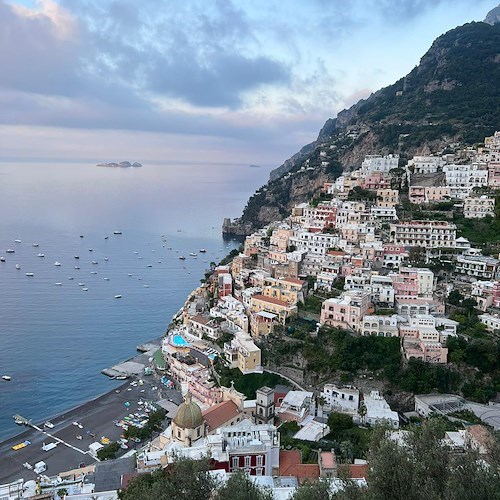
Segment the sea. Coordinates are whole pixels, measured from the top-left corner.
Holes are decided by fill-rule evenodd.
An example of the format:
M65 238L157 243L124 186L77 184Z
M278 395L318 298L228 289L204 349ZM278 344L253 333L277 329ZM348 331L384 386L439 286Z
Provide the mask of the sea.
M249 196L267 181L272 166L255 168L240 164L197 164L177 162L144 162L143 168L120 168L98 167L95 162L55 161L35 162L0 160L0 255L6 258L0 264L0 375L10 375L10 382L0 379L0 438L9 437L21 431L11 418L15 413L39 423L112 389L118 383L101 374L101 370L133 356L137 345L161 336L189 293L198 286L211 262L217 263L241 242L223 239L221 232L222 218L239 216Z

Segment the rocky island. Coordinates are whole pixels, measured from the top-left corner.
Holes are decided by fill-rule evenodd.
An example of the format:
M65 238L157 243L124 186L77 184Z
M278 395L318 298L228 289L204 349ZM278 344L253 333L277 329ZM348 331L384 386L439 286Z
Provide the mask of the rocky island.
M113 162L105 163L101 163L97 164L97 166L104 167L115 167L113 168L119 167L123 168L136 167L134 168L142 167L142 164L137 162L132 163L128 161L123 161L119 163Z

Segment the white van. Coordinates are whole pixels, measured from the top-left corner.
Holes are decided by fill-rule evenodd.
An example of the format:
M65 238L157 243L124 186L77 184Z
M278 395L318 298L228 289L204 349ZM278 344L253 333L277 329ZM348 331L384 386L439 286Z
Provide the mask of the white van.
M40 474L48 469L46 465L45 462L41 461L35 464L33 469L36 474Z

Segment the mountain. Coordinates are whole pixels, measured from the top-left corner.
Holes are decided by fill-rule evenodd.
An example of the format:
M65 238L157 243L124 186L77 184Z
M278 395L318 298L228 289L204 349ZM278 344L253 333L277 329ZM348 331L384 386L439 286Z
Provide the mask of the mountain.
M393 84L378 91L327 121L319 133L317 140L303 148L280 167L271 172L269 182L255 193L249 200L240 219L232 226L237 233L238 226L255 229L287 216L294 205L312 198L327 181L331 181L346 171L359 167L366 154L399 153L403 163L406 157L438 151L453 143L470 144L478 143L500 128L499 90L500 86L500 24L495 22L497 15L493 10L489 15L490 23L474 22L456 28L437 38L415 68L410 73Z

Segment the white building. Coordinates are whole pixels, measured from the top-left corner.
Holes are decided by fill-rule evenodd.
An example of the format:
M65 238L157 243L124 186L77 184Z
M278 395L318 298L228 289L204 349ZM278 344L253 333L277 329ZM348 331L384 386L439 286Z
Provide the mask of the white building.
M455 272L482 279L490 280L496 278L498 274L499 265L500 261L492 257L477 255L469 255L459 255L456 259Z
M500 331L500 316L497 314L494 315L490 314L481 314L483 315L479 315L479 318L482 323L486 326L487 330L493 333L496 331Z
M350 387L346 387L340 388L333 384L325 384L324 388L321 394L325 402L325 404L330 406L331 411L335 412L348 412L353 413L357 412L359 405L359 398L360 394L358 389Z
M429 156L415 156L408 161L408 167L413 166L414 170L413 171L414 174L431 174L435 173L444 165L445 161L441 157Z
M370 394L364 394L364 404L366 408L366 414L363 421L373 426L382 423L386 423L395 429L399 429L399 417L397 412L391 410L390 407L384 398L380 395L378 391L371 391Z
M390 242L407 246L417 246L425 248L451 247L455 247L456 233L456 225L447 221L417 220L412 221L403 221L396 223L390 225Z
M478 197L469 197L465 198L464 203L464 214L465 218L483 218L487 216L494 216L495 199L484 195Z
M367 155L362 163L361 169L363 173L382 172L388 172L393 169L398 168L399 159L399 155L393 155L391 154L386 156L376 155Z
M361 325L361 335L366 336L371 336L395 337L399 336L398 323L398 316L395 314L391 315L364 315Z

